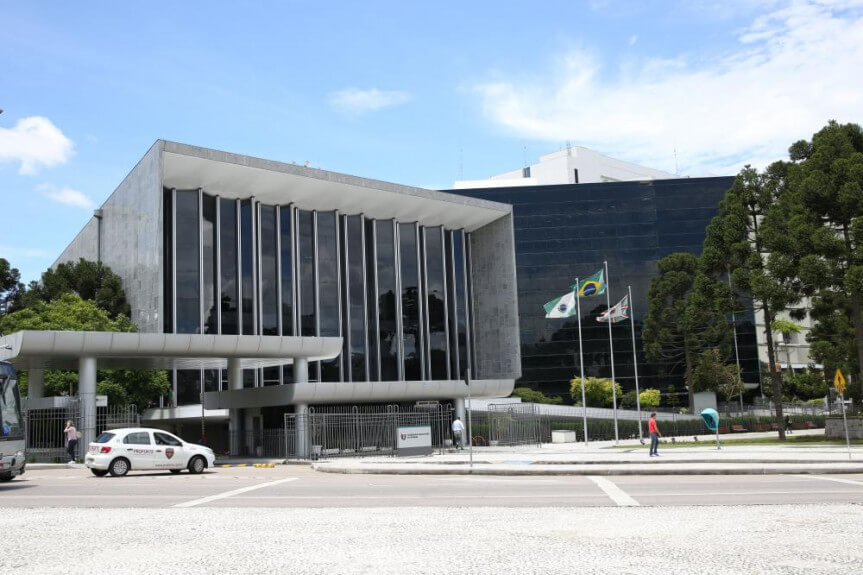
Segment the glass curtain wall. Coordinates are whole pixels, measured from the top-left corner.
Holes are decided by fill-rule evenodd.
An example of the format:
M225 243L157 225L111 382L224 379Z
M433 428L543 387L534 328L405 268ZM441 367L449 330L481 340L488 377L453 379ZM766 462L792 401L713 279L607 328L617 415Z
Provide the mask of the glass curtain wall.
M237 201L232 199L219 199L219 239L221 327L221 334L237 335L239 331L239 322L238 305L239 301L238 264L238 249L237 244L238 236Z
M445 286L445 268L443 238L442 229L438 227L429 227L425 229L426 286L427 290L426 309L428 320L428 379L441 380L449 379L446 328L447 320Z
M422 359L420 321L419 272L417 226L412 223L400 223L399 227L401 296L402 326L402 342L404 357L404 379L410 381L421 380L423 372L422 365Z
M318 291L319 335L323 337L337 337L341 335L340 323L341 319L339 300L339 261L337 215L335 211L317 212ZM330 382L341 381L340 359L336 359L321 362L321 381Z
M293 223L293 208L289 206L282 206L279 210L280 262L279 261L281 304L281 335L286 336L294 336L294 307L293 302L294 290L293 279L294 245L292 232L294 228ZM283 383L289 383L293 381L293 372L292 365L284 365L282 379Z
M378 334L378 340L380 355L380 381L397 381L399 372L398 363L398 351L396 311L396 271L394 238L394 228L392 220L378 220L375 227L376 235L377 281Z
M349 371L350 381L367 381L366 366L366 310L365 287L366 283L364 263L365 247L363 224L363 216L346 216L344 251L345 255L347 284L346 291L346 307L349 324L348 342Z
M360 215L339 216L335 211L319 212L258 204L251 200L222 199L199 190L164 190L165 332L320 336L345 337L344 357L310 366L310 381L399 381L439 380L462 376L470 363L469 266L465 232L387 220L372 220ZM173 373L177 404L199 403L201 386L207 391L217 390L227 374L214 370L184 370ZM288 365L280 372L277 368L244 371L245 387L292 382L292 369Z

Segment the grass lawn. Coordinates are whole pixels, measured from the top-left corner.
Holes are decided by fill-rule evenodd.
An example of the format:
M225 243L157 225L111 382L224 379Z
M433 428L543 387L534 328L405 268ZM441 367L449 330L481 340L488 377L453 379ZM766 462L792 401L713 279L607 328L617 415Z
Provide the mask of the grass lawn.
M846 446L845 439L829 439L822 435L798 435L790 434L784 442L775 437L749 438L736 438L732 436L724 435L720 436L721 445L786 445L793 446L797 445L810 446ZM689 448L699 446L708 447L715 444L715 438L706 436L699 436L698 442L691 441L691 437L687 436L684 441L671 442L670 438L661 440L662 449L682 447ZM645 440L645 445L621 445L612 447L618 449L649 448L649 440ZM863 445L863 439L851 439L851 445Z

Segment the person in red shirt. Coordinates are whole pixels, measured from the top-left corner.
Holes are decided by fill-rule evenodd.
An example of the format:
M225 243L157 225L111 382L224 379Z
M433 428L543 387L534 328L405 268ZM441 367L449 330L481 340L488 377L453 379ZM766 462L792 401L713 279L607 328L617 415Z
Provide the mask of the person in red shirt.
M656 417L656 413L651 413L651 415L648 424L648 429L650 436L651 443L650 444L650 457L658 456L658 445L661 434L658 429Z

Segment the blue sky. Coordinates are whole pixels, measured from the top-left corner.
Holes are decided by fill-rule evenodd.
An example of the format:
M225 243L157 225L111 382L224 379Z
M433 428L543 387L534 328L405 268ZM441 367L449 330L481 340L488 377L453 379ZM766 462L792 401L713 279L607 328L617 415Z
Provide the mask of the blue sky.
M155 140L162 138L412 185L446 188L456 179L477 179L519 167L571 141L617 157L672 171L690 175L733 174L746 162L762 165L781 157L792 141L809 136L829 119L862 122L863 9L859 0L680 2L497 2L207 2L89 3L0 1L3 24L0 43L0 187L4 220L0 254L20 269L25 280L37 279Z

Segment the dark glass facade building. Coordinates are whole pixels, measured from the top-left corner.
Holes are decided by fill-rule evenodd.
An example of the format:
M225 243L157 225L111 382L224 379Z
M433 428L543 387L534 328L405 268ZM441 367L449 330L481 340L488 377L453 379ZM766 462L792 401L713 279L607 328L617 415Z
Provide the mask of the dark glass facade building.
M451 192L513 205L521 348L522 376L515 385L526 386L569 399L569 381L579 374L577 321L573 319L546 319L543 304L567 292L576 276L586 277L601 269L604 261L608 262L611 303L615 304L632 288L638 360L639 386L664 390L670 385L683 389L683 366L646 361L640 336L648 303L648 290L659 259L674 252L700 253L707 225L718 212L718 204L732 184L732 177L716 177L630 182L457 190ZM608 326L595 320L607 308L605 296L581 299L585 371L586 376L611 377ZM738 344L744 382L757 382L760 374L752 308L737 317ZM630 321L612 325L616 378L625 391L635 387Z
M469 281L469 232L389 219L371 219L362 214L300 209L292 205L269 205L253 199L225 199L201 189L164 189L163 194L164 332L177 333L336 336L344 339L344 351L338 358L309 365L310 382L348 382L449 380L462 378L472 355L468 305ZM216 370L175 370L175 405L199 404L202 385L207 392L226 388L227 375ZM293 383L291 365L244 371L245 388Z

